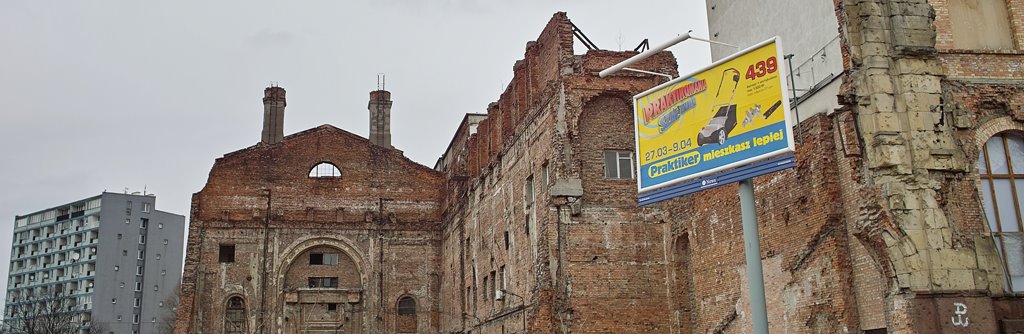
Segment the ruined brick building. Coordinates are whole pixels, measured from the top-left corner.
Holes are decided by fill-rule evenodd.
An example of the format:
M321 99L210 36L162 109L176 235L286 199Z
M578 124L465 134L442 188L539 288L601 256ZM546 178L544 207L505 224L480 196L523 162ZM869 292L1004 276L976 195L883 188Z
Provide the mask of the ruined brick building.
M263 141L217 159L204 189L195 194L176 333L737 333L750 331L739 207L735 186L721 187L642 208L637 206L630 97L665 80L657 76L627 72L600 79L596 73L635 53L589 50L580 56L573 52L573 26L563 13L557 13L513 68L515 78L484 114L467 114L434 169L413 163L389 143L390 92L370 93L370 140L327 125L283 137L284 90L274 86L265 91ZM1024 4L1007 0L1010 48L977 50L958 47L956 21L946 8L948 1L833 1L842 66L835 108L801 116L795 168L755 179L770 322L772 332L822 333L877 333L994 332L1019 328L1024 311L1019 285L1021 212L1015 181L1024 175L1011 166L1024 152L1024 77L1019 46L1024 44ZM676 75L676 59L664 51L634 66L639 69ZM995 185L1008 185L1011 196L995 193ZM991 163L1009 155L1008 164Z

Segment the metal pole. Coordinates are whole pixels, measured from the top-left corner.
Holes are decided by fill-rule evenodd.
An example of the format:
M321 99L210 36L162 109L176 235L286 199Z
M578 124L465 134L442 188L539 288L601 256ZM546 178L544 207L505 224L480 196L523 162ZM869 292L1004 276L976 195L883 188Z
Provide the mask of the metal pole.
M766 306L763 277L759 234L756 213L753 183L753 179L746 179L739 182L739 191L741 206L744 246L746 259L749 288L749 300L753 325L753 332L757 334L768 334Z
M600 72L599 71L599 76L603 78L639 61L659 52L660 52L667 48L690 38L689 31L672 39L660 45L654 47L650 49L612 66Z
M800 130L800 122L798 109L797 104L797 99L796 92L795 81L793 77L792 59L794 55L793 54L789 54L784 57L788 64L787 71L789 75L790 84L792 100L791 108L795 114L796 124L797 142L802 144L802 133Z

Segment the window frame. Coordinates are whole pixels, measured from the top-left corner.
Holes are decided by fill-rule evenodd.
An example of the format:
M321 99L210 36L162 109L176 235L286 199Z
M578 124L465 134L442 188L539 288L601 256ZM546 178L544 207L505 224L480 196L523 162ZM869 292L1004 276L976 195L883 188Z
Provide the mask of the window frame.
M1012 234L1021 235L1024 231L1024 203L1020 202L1024 194L1024 189L1019 189L1016 180L1024 181L1024 166L1014 167L1010 144L1011 137L1015 137L1024 149L1024 134L1011 131L1001 131L986 139L979 148L979 157L976 166L978 172L980 201L983 216L986 220L986 226L990 232L999 255L1007 286L1007 291L1016 292L1024 292L1024 286L1015 286L1011 275L1008 256L1012 254L1006 250L1005 236ZM993 172L992 161L988 150L989 142L998 138L1001 143L1003 160L1005 158L1006 170L1005 174ZM1003 219L1000 204L1013 203L1012 211L1016 217L1016 232L1005 232ZM998 196L996 184L997 180L1009 181L1010 191L1009 199L1003 199L1007 196ZM991 205L993 216L989 216L987 207ZM987 203L986 196L991 196L992 203ZM984 192L987 184L988 194Z
M635 169L633 157L633 152L628 150L623 150L607 149L603 151L603 157L604 175L605 179L625 180L634 179L635 177ZM623 171L620 169L622 161L628 161L629 170L627 175L623 175ZM609 162L612 158L611 154L614 154L615 165L609 165ZM615 175L611 175L612 167L614 168Z
M340 178L342 177L342 173L339 167L335 164L331 162L326 161L322 161L313 165L307 174L307 177L313 179L329 179Z

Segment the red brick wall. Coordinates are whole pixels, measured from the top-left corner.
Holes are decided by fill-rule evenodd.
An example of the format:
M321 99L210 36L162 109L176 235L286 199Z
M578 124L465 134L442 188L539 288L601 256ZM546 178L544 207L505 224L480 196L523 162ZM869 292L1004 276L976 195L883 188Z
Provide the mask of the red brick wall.
M205 188L195 195L177 333L219 330L227 296L243 296L251 318L248 327L287 331L344 326L344 332L393 331L397 298L408 295L417 298L418 328L435 333L439 325L438 303L440 227L445 179L437 172L408 160L400 152L372 145L365 139L329 126L323 126L286 137L280 144L255 146L225 155L215 163ZM342 253L339 267L308 266L308 251L312 249L332 249ZM307 277L337 275L340 279L338 291L303 290ZM319 162L331 162L341 170L342 177L326 179L308 178L309 170ZM235 263L218 263L217 251L219 244L235 244ZM326 309L328 303L337 303L338 310L332 313Z

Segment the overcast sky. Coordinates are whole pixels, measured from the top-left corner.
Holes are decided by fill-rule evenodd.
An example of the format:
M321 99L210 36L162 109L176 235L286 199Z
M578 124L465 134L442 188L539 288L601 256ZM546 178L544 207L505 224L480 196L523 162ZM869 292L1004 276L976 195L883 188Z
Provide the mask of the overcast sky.
M263 88L274 81L287 90L285 135L327 123L365 137L368 132L367 93L377 88L377 73L386 73L387 90L393 93L392 143L411 159L432 168L465 113L485 113L487 104L496 100L511 79L513 62L523 57L526 43L536 38L555 11L566 11L570 19L603 50L631 50L647 37L654 46L691 29L694 36L708 37L704 0L636 1L358 0L302 1L300 6L288 1L4 1L0 1L0 125L0 223L0 259L9 260L14 217L102 193L146 190L157 195L157 209L187 216L191 194L202 189L215 157L258 143L261 133ZM708 45L691 40L671 48L680 62L680 73L695 70L710 63ZM8 265L0 265L0 284L6 286ZM577 55L587 50L577 41L575 48Z

